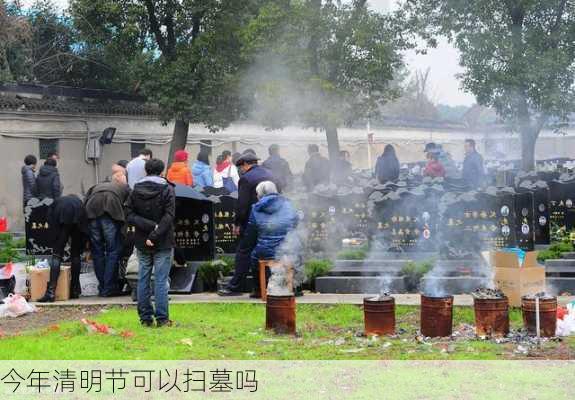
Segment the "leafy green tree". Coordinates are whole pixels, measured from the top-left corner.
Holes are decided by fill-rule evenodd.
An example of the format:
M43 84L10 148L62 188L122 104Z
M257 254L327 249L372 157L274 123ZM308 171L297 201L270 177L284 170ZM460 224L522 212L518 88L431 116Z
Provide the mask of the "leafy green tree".
M392 18L369 10L363 0L346 3L336 1L306 0L294 0L290 2L272 2L263 7L260 13L249 25L244 34L245 46L244 51L252 66L244 82L246 97L250 99L253 111L252 116L271 129L278 129L295 122L307 127L321 130L326 133L330 158L336 160L339 152L338 127L351 124L366 117L379 115L381 104L398 95L398 90L390 84L403 63L399 51L407 46Z
M18 79L18 66L23 63L27 63L27 56L24 52L20 51L30 39L30 28L25 18L18 14L18 6L13 3L9 4L0 0L0 82L14 81Z
M575 53L575 2L566 0L410 0L405 3L403 10L408 18L409 26L433 44L436 37L440 35L446 36L461 52L460 64L465 68L461 75L463 87L475 95L479 104L495 108L502 119L516 132L520 133L522 152L522 166L524 170L532 170L535 164L534 153L536 141L543 127L560 123L566 120L574 105Z
M171 158L175 150L185 147L190 123L201 123L213 131L224 128L240 115L242 107L239 97L239 73L242 67L241 46L241 29L257 14L260 0L233 1L205 0L128 0L120 2L113 0L72 0L70 11L85 43L92 49L101 53L108 65L117 64L122 71L117 75L126 87L141 90L149 99L158 103L163 113L164 120L176 120L170 154Z

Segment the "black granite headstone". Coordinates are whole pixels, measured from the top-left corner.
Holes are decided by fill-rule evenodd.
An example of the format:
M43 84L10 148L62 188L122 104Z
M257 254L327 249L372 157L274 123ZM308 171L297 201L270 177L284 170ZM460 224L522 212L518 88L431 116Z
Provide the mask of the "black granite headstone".
M175 234L176 246L180 254L184 257L185 261L202 261L214 259L215 254L214 215L214 204L208 200L200 200L191 198L177 197L176 202Z
M549 196L549 189L545 188L538 188L533 193L533 211L534 243L537 245L545 245L550 244L550 228L549 219L550 221L549 205L550 201Z
M25 208L25 221L26 243L26 250L28 255L48 255L52 254L52 247L55 234L53 228L50 224L49 219L50 208L54 201L48 198L41 200L34 198L30 200Z
M534 250L533 212L533 194L530 192L524 192L522 193L518 193L514 196L515 210L515 224L516 246L526 251L530 251Z
M214 204L215 243L217 253L222 254L235 253L238 245L238 236L233 233L235 214L235 210L237 199L229 196L219 196L220 202Z
M553 181L549 183L550 191L550 209L551 231L565 230L568 231L572 230L575 225L575 181L564 182L560 181Z

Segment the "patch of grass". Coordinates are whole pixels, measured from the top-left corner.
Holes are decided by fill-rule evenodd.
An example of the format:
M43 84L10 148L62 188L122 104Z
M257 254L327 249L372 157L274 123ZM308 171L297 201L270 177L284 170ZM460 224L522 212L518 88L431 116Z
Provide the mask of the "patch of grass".
M262 359L326 360L343 359L497 359L513 357L512 349L492 342L472 339L454 342L440 340L428 343L419 343L414 339L419 326L419 308L414 306L396 306L397 327L405 329L404 333L392 338L383 337L373 340L361 336L363 329L363 313L361 307L352 305L297 305L297 337L278 336L264 330L265 306L261 304L173 304L170 309L171 317L179 323L177 327L157 329L140 327L135 309L114 308L102 313L94 319L111 327L118 333L129 331L134 333L132 337L89 333L79 321L60 324L58 329L46 328L17 336L0 339L0 359L142 359L235 359L239 360ZM473 310L468 307L456 307L454 314L454 328L463 323L473 323ZM515 308L511 313L512 326L516 326L521 312ZM575 341L570 339L568 344L575 349Z

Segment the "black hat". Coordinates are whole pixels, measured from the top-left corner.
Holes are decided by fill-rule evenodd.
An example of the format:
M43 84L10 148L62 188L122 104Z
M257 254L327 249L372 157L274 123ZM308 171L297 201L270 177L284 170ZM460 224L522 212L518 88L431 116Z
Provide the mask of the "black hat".
M426 144L424 152L426 153L429 152L436 152L437 150L437 145L433 142L431 142Z
M252 152L248 152L243 154L238 158L235 163L236 166L239 166L245 163L250 163L257 162L259 159L256 155L251 153Z

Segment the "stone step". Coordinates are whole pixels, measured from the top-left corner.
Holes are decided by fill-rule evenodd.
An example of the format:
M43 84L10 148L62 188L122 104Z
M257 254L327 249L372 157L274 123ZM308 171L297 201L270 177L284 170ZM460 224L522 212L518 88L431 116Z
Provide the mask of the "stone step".
M546 283L548 290L553 288L552 292L560 295L567 292L571 294L571 295L575 294L575 277L546 277Z
M575 260L575 252L564 252L566 253L562 253L562 258L565 259Z
M368 258L372 260L421 260L425 260L434 259L438 258L438 253L434 252L389 252L373 250L368 253Z
M401 268L411 260L336 260L334 267L337 268L371 268L369 267L378 268Z
M329 272L328 276L379 276L384 275L395 276L400 274L403 268L398 268L384 267L380 268L372 267L368 267L366 268L334 268Z
M377 277L373 277L359 276L355 277L339 276L328 276L326 277L318 277L315 281L315 289L320 293L356 294L371 294L380 293L382 289L382 280ZM389 278L389 285L385 286L390 293L401 293L405 291L404 278L401 276Z
M575 271L575 260L569 259L549 259L545 261L545 268L562 267L573 268Z

